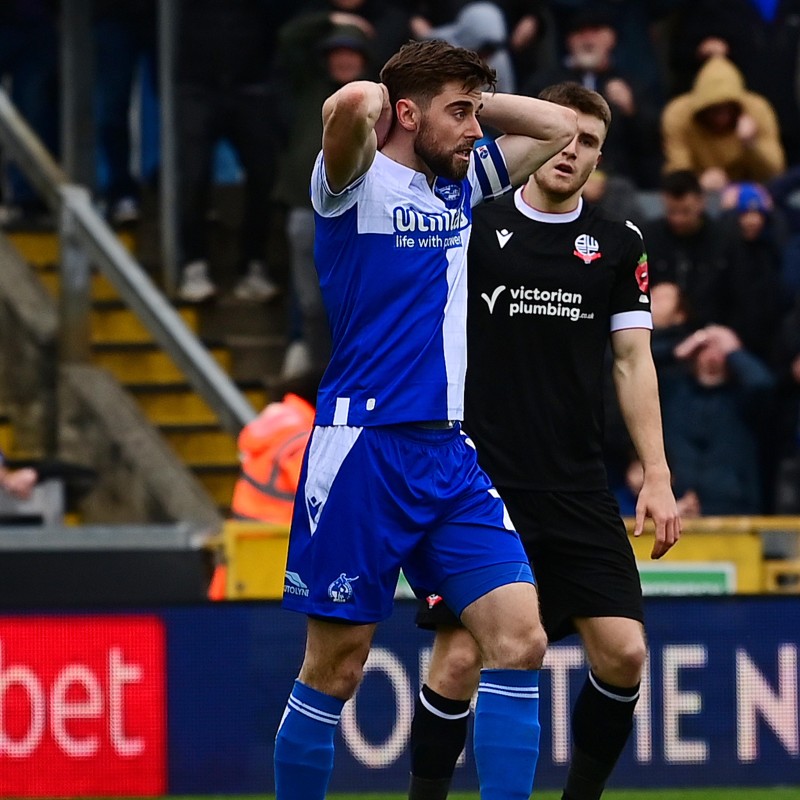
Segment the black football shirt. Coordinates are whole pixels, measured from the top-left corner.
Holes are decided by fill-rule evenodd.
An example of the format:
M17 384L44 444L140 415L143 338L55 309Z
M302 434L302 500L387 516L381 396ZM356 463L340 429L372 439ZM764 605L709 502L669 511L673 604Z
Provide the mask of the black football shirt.
M614 221L580 201L576 211L565 214L547 214L529 207L518 190L475 210L468 260L468 355L464 430L476 443L480 463L497 486L546 491L590 491L608 487L602 452L604 356L610 332L626 328L652 328L645 253L641 235L633 224Z

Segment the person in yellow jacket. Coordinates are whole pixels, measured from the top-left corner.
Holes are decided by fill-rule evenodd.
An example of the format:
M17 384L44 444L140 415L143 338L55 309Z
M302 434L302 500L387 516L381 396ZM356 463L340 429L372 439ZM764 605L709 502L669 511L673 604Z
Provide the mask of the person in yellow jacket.
M283 400L267 404L261 413L240 431L237 443L242 470L234 487L231 508L232 519L247 520L289 525L304 454L314 421L315 409L311 401L315 400L318 377L312 376L283 382L275 389L282 388ZM217 600L225 598L226 564L218 564L214 571L208 594L210 599Z
M664 172L686 169L696 172L705 191L720 191L730 182L766 182L785 170L785 155L781 144L776 114L766 98L746 89L742 75L733 63L723 56L715 56L708 59L698 73L691 90L676 97L667 104L662 114L662 129L665 159Z

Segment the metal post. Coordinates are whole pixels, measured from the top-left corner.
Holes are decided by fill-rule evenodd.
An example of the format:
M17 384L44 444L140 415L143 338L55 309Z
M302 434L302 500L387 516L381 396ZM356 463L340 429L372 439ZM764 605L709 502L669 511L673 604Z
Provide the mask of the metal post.
M179 0L161 0L158 4L159 80L160 110L160 211L162 264L164 288L168 295L173 294L177 284L179 252L177 213L178 195L178 173L176 159L175 94L174 70L177 35L178 16L180 12Z
M94 120L93 97L93 55L92 0L63 0L62 7L61 65L61 114L63 163L70 180L92 188L95 183Z
M79 203L89 203L89 193L85 188L73 185L60 187L61 202L59 225L59 238L61 250L60 317L60 356L62 361L86 363L90 360L91 270L87 251L81 245L76 234L76 221L73 208Z

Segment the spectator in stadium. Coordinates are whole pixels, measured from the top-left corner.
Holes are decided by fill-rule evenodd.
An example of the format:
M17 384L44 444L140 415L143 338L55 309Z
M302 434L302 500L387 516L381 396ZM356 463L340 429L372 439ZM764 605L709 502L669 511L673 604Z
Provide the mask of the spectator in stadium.
M791 304L782 300L780 287L781 243L776 227L772 198L763 186L751 182L730 186L730 191L722 199L723 207L730 206L726 227L725 269L718 290L718 313L714 321L733 329L741 340L744 348L767 363L771 362L775 354L776 339L781 318Z
M665 172L689 169L697 175L705 191L720 192L731 182L746 181L764 182L780 174L786 166L776 115L771 105L763 96L746 89L741 72L725 56L713 56L707 60L698 73L691 90L672 99L664 109L662 116L662 131L665 156Z
M674 76L673 95L688 91L700 67L712 55L726 56L739 68L749 89L764 96L771 104L777 114L782 142L789 165L800 164L800 107L797 100L800 89L800 72L798 65L800 42L800 0L693 0L682 4L675 16L669 50L670 66Z
M23 500L28 499L31 495L35 486L39 479L38 471L32 467L24 467L16 469L8 467L5 462L5 458L2 452L0 452L0 489L7 492L15 498Z
M602 409L604 358L609 340L613 353L615 383L625 421L645 470L638 498L634 536L642 534L646 516L656 522L652 558L661 558L680 537L680 524L663 447L656 375L651 355L647 263L642 238L635 226L610 219L584 204L581 195L587 179L597 165L612 113L602 96L575 83L563 83L544 89L540 97L576 110L579 122L575 138L533 173L523 187L477 211L469 249L468 358L464 426L520 533L536 577L543 621L550 642L579 633L591 668L572 712L572 758L563 796L567 800L597 800L630 734L645 654L641 585L632 549L607 480L602 453ZM469 709L481 662L479 647L438 595L432 595L418 616L418 624L438 629L428 676L419 696L411 734L412 768L410 800L443 800L465 739ZM522 287L516 297L505 288Z
M436 40L405 44L382 68L381 83L357 81L340 88L323 106L323 149L315 165L311 186L316 224L317 269L333 332L333 352L318 394L316 422L300 482L290 536L283 607L308 614L305 657L275 740L276 800L323 800L333 764L334 734L344 703L358 687L377 623L390 615L400 567L417 593L441 592L481 644L485 658L484 688L478 692L475 734L479 779L483 800L529 797L538 753L538 673L546 642L539 619L532 574L520 542L461 428L465 368L466 255L473 205L504 192L567 144L575 136L575 112L545 101L481 90L493 86L495 75L475 53ZM483 134L476 115L480 107L481 120L506 134L473 148Z
M347 82L366 77L372 65L370 40L360 26L333 24L328 13L300 15L280 30L277 63L283 89L279 93L287 135L275 187L275 199L287 209L286 234L290 252L291 292L299 310L301 336L290 344L283 365L283 374L288 375L297 356L296 347L303 346L307 359L306 369L323 370L330 357L330 330L320 291L314 259L314 214L308 190L311 174L322 136L322 122L319 110L327 97Z
M274 40L279 24L293 11L284 4L264 4L256 0L193 0L181 6L176 69L176 108L179 185L179 231L183 268L177 295L183 301L197 303L211 298L218 292L210 271L207 217L212 175L212 158L216 144L224 137L232 144L244 170L245 180L237 279L233 291L239 300L262 302L273 298L280 290L268 273L266 248L277 148L277 137L273 88L271 83Z
M106 206L109 220L116 225L130 224L139 219L139 181L132 175L131 164L132 160L130 118L133 91L137 78L142 75L143 62L149 60L152 73L154 67L156 44L156 12L154 0L93 0L95 58L95 117L98 147L106 173L100 185L100 194Z
M585 185L583 195L584 202L597 206L605 214L622 222L630 220L639 226L646 217L638 198L638 194L634 185L628 178L620 175L611 174L598 167L592 174Z
M664 422L664 438L677 496L684 499L689 492L695 494L698 513L708 515L758 514L763 512L762 480L759 433L759 418L770 406L775 385L774 376L762 361L744 349L736 332L724 326L709 325L692 333L675 348L674 356L685 364L685 370L669 374L661 373L661 399Z
M356 25L370 41L375 66L381 66L398 48L412 37L409 12L400 4L391 0L307 0L299 9L299 13L326 13L333 24L340 25Z
M574 13L570 18L566 34L567 54L563 65L536 72L523 88L525 93L535 97L543 87L562 81L573 81L600 93L610 105L614 114L614 124L610 129L603 149L603 170L609 173L626 177L641 189L652 188L657 185L661 167L661 149L659 135L660 106L639 84L634 74L623 72L615 64L614 55L617 42L617 34L608 12L591 8Z
M719 318L719 287L725 267L725 232L721 224L708 213L706 196L696 175L688 170L679 170L662 176L661 195L665 213L661 217L646 223L642 229L647 244L650 280L653 286L663 282L674 283L680 288L687 311L697 324L702 325Z
M508 32L504 14L495 2L469 2L459 11L453 23L443 26L429 28L423 32L418 27L418 36L427 39L441 39L454 45L472 50L478 53L497 74L497 90L503 92L512 92L516 90L516 80L511 56L507 48Z
M11 83L11 100L48 150L57 157L59 152L58 95L58 49L57 14L53 3L48 0L11 0L0 4L0 78ZM8 180L4 190L3 224L16 227L37 227L47 216L46 207L17 167L13 165L8 169Z

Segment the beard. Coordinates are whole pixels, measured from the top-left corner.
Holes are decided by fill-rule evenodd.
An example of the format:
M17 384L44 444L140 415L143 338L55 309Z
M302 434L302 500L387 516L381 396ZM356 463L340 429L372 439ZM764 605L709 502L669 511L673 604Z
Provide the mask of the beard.
M447 152L438 147L436 137L432 134L429 126L423 121L420 126L419 131L414 143L414 149L416 154L426 165L434 175L443 177L453 181L461 181L467 176L470 162L457 158L454 151Z
M555 200L561 201L566 199L578 192L588 180L591 170L583 174L573 174L568 181L562 182L555 179L550 180L548 174L534 173L534 179L543 194Z

